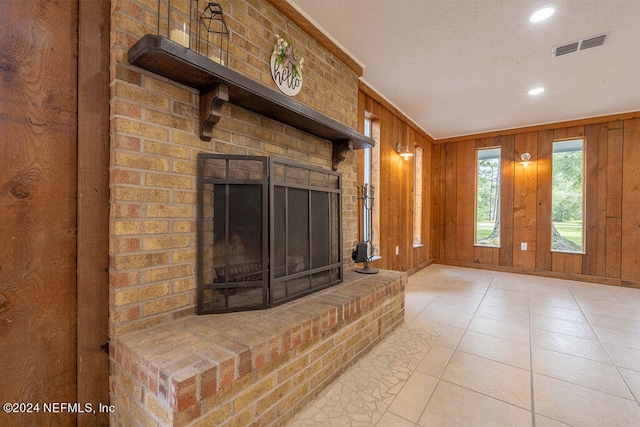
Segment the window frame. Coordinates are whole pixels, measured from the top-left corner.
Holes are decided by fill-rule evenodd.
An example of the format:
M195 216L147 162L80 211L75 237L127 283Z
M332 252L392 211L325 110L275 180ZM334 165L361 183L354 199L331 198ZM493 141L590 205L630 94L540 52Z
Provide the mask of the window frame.
M549 178L551 180L550 223L550 231L551 235L550 250L553 253L560 253L582 255L586 254L586 229L585 225L586 213L586 198L587 176L586 137L575 137L571 138L556 139L552 141L551 154L551 174ZM575 141L581 141L582 163L582 172L581 217L581 228L582 238L581 249L576 251L554 248L553 235L554 222L553 217L553 211L554 189L553 182L555 143L567 143Z
M479 160L481 160L478 154L482 151L497 151L498 154L496 158L498 161L497 175L498 189L498 193L497 204L495 210L495 215L500 215L501 204L502 194L501 196L502 188L502 146L489 146L487 147L476 148L475 155L475 172L474 179L475 177L474 196L474 247L501 248L501 235L502 237L501 223L499 229L499 240L496 245L479 243L478 238L478 190L479 178L478 174L479 170Z
M380 182L379 170L380 166L380 122L378 118L369 112L365 112L364 125L364 130L363 134L372 138L375 142L375 146L363 150L363 160L364 164L363 171L363 184L367 183L374 186L375 192L372 213L371 236L368 235L366 228L366 216L363 209L360 205L357 209L362 209L362 216L363 220L361 225L363 240L371 242L367 255L371 261L381 259L380 252L380 200L379 196Z

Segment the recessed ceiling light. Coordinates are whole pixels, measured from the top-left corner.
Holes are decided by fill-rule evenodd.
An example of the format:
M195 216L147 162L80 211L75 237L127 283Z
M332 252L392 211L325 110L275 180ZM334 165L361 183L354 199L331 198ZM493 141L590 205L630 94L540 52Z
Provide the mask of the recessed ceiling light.
M530 22L540 22L545 20L552 16L556 10L552 7L544 7L542 8L537 10L531 14L529 18Z
M529 90L528 94L533 96L538 95L544 92L546 88L542 87L537 87L530 90Z

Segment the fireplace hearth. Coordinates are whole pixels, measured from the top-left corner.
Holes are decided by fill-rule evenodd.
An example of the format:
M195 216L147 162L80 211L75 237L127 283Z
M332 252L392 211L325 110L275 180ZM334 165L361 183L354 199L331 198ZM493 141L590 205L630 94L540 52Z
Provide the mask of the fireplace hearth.
M272 307L342 282L341 178L339 173L312 167L273 157L202 154L198 158L198 314L220 313Z

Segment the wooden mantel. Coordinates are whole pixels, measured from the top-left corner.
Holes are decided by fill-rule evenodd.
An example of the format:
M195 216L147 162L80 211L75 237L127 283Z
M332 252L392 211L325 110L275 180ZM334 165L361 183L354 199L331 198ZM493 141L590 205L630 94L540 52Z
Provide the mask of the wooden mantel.
M344 159L348 150L369 148L375 145L374 140L335 120L303 104L270 88L162 36L147 34L131 47L128 53L129 63L200 91L200 116L201 124L200 139L211 140L211 131L220 118L220 107L227 101L332 142L333 146L333 170Z

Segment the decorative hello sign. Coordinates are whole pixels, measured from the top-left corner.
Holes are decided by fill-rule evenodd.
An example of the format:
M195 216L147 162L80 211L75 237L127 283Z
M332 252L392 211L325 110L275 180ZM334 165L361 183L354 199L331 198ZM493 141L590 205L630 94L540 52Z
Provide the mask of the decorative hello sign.
M288 96L294 96L298 94L302 87L302 68L304 60L293 47L290 40L281 38L277 35L277 42L272 53L270 63L271 75L276 85L282 93Z

